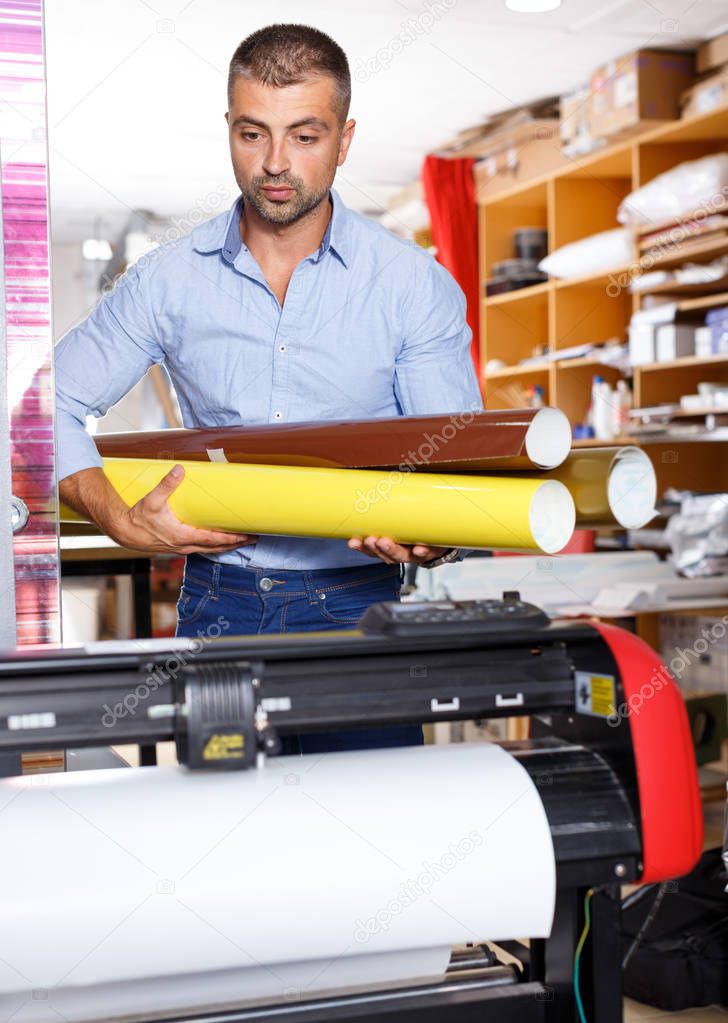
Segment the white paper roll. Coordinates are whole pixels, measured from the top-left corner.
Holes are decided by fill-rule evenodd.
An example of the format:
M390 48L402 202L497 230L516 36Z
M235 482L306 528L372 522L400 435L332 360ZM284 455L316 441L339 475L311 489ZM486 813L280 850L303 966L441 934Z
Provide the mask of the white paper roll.
M148 768L11 779L0 782L0 809L3 814L3 927L0 933L0 1010L20 1020L96 1019L159 1008L193 1008L233 1001L303 998L332 987L412 980L445 970L450 944L476 940L547 936L551 929L555 891L554 855L548 823L537 790L522 766L498 746L478 744L357 752L272 759L263 769L231 774L191 773L181 768Z

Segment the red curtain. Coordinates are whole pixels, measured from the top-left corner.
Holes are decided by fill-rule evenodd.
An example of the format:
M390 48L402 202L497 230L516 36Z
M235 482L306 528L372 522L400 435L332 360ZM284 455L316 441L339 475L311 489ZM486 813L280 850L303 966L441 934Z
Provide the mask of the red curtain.
M478 265L477 211L473 173L474 158L447 159L428 154L423 165L422 178L425 200L430 211L432 237L437 250L437 259L453 276L464 292L467 300L467 321L473 333L471 355L480 380L479 337L479 290Z

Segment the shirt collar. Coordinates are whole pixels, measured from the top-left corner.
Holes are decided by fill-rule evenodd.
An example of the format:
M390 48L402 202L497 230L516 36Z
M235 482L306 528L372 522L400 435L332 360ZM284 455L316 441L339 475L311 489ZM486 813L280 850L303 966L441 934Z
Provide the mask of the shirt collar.
M222 251L223 256L231 262L235 259L242 245L239 228L239 222L243 204L242 194L237 199L227 214L216 217L201 225L192 232L195 250L202 253ZM348 245L348 230L349 211L335 190L331 188L332 214L318 252L311 258L317 263L330 248L344 266L348 268L350 256Z

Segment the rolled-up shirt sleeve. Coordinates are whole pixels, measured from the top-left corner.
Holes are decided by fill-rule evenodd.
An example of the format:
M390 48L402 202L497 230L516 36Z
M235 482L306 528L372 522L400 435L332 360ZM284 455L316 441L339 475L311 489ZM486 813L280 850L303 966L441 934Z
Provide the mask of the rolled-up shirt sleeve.
M164 353L154 315L150 290L151 266L146 261L142 267L134 263L117 281L113 289L104 295L86 319L71 329L59 342L55 350L56 425L59 481L80 470L101 465L102 461L93 440L86 430L86 416L101 417L140 380L151 366L164 360Z
M404 415L429 415L483 410L483 402L470 351L472 332L466 321L466 303L464 294L452 276L431 257L420 264L412 287L410 305L405 314L403 342L395 364L395 395Z

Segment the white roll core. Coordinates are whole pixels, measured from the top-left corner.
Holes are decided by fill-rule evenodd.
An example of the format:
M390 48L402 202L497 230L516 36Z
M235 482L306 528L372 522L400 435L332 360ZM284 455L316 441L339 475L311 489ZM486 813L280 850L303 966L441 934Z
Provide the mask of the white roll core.
M565 460L571 448L572 437L570 422L564 412L557 408L546 407L539 410L533 419L527 431L525 439L526 452L531 462L537 467L547 469L555 468Z
M635 447L622 448L616 455L609 472L607 487L607 492L609 507L616 520L623 528L634 529L643 528L656 514L655 505L657 497L657 485L654 467L648 455L640 449Z
M530 528L537 545L544 553L553 554L559 552L565 547L573 535L576 519L576 512L573 497L565 485L557 480L546 480L537 490L532 500L529 514Z

